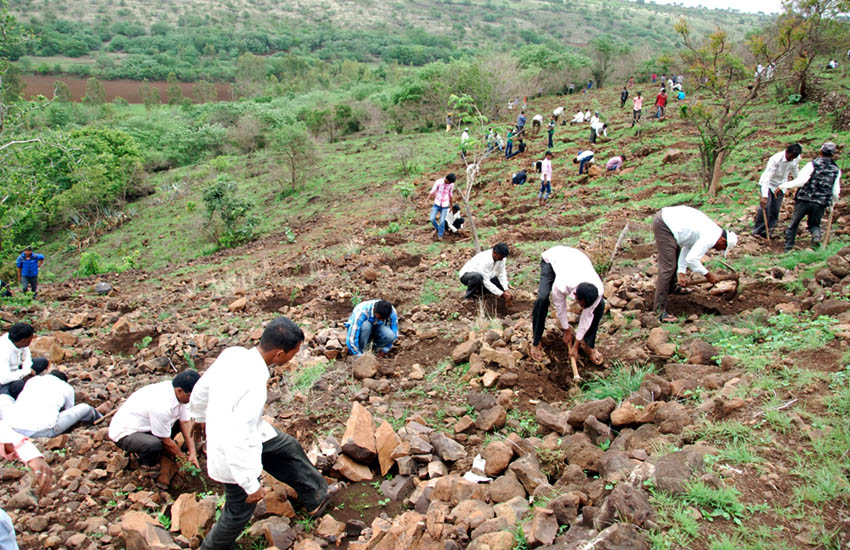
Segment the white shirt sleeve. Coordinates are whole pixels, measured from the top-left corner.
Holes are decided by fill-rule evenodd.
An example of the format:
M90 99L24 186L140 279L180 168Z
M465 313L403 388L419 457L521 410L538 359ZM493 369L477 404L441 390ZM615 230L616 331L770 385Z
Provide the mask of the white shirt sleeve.
M502 285L505 290L509 289L509 284L506 269L506 260L503 259L500 263L498 274L498 279Z
M229 443L225 449L225 460L233 478L240 487L249 495L257 491L260 487L259 477L262 471L262 442L257 431L257 437L246 438L244 433L244 426L251 424L262 414L265 403L265 397L264 392L256 391L249 391L238 400L231 415L229 424L226 428L230 433L225 437Z
M702 257L716 244L716 240L712 242L709 238L702 237L692 246L687 249L683 248L679 260L679 272L684 274L687 270L682 268L689 268L693 271L704 276L708 271L701 262ZM684 266L682 265L684 260Z
M775 161L775 157L771 156L765 169L761 175L760 179L761 195L763 198L767 198L770 190L770 183L774 178L778 165Z
M555 285L553 285L551 294L556 310L556 316L560 323L562 329L567 330L569 327L569 321L567 303L567 299L571 291L567 288L567 292L563 292Z
M483 284L488 291L497 296L499 296L504 292L491 282L491 278L492 278L498 274L493 272L496 266L491 257L489 264L482 270L483 280Z
M191 393L190 400L187 410L189 417L201 423L206 422L206 413L209 397L209 381L210 375L205 372L196 383Z
M64 389L63 387L64 402L61 410L67 410L75 406L75 393L73 387L66 383Z
M837 203L840 193L840 183L841 171L839 170L834 183L832 192L833 198L833 205Z
M11 377L11 359L12 361L11 351L6 343L2 340L0 340L0 384L6 384L14 381Z
M794 179L779 186L781 190L788 190L798 188L804 185L811 177L814 170L814 166L812 162L808 162Z

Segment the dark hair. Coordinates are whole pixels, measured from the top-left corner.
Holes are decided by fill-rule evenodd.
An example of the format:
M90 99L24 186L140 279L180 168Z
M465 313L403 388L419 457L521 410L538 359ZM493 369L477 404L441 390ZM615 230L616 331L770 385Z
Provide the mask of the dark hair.
M196 383L200 379L200 374L196 371L192 369L186 369L175 376L172 382L172 387L181 389L187 393L191 393Z
M786 153L790 153L795 157L796 157L800 156L802 152L802 148L800 144L799 143L795 143L790 145L786 148Z
M292 321L286 317L278 317L270 322L264 330L260 342L259 347L265 351L280 350L287 352L296 348L305 338L303 331Z
M508 246L504 243L498 243L493 247L493 251L497 254L504 258L509 255L509 250Z
M455 203L452 207L452 211L454 212L458 212L460 209L460 207L456 204Z
M67 383L68 382L68 378L66 374L58 370L52 370L49 374Z
M27 246L22 250L25 251L30 251L32 252L33 250L31 246Z
M453 183L456 181L456 175L453 173L449 173L445 178L448 182Z
M34 328L29 324L21 322L13 324L9 331L9 338L12 343L17 343L34 335Z
M547 150L544 155L544 157L549 156L553 156L553 153L549 150Z
M382 319L389 319L392 313L393 306L388 301L384 300L378 300L374 306L374 313Z
M582 302L587 307L588 307L595 302L599 295L597 287L591 283L583 282L578 285L575 291L576 299Z
M625 162L627 159L626 155L624 154L622 154L620 155L623 162Z

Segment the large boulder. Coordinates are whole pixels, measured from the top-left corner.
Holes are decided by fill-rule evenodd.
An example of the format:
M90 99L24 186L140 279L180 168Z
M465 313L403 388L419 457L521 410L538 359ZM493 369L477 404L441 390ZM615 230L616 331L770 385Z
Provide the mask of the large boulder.
M716 356L718 356L720 352L717 348L700 339L693 339L688 345L685 351L686 351L687 362L693 364L717 364Z
M535 412L537 423L546 428L565 436L571 430L568 421L568 417L567 412L557 411L545 403L540 403L536 408Z
M686 483L697 473L701 472L705 465L704 457L709 454L715 454L716 450L710 447L701 445L690 445L678 451L660 457L655 463L655 469L652 475L652 479L656 487L663 491L675 494L681 494L685 489Z
M467 456L467 452L461 444L442 433L434 431L430 436L430 441L433 446L436 453L442 460L449 462L454 462Z
M382 476L385 476L396 461L392 456L394 450L401 444L401 440L388 422L383 421L375 433L376 449Z
M647 341L647 345L651 351L661 358L667 358L672 357L675 352L675 346L669 342L670 335L669 335L668 331L661 327L656 327L651 330Z
M507 418L506 416L507 412L505 408L500 405L497 405L480 412L478 417L476 420L476 426L479 430L487 432L499 429L505 426Z
M343 453L352 459L362 464L370 464L377 456L375 436L375 426L371 413L362 405L356 402L352 406L351 414L347 422L341 444Z
M610 414L616 407L616 403L613 398L608 398L586 402L578 405L571 410L568 417L568 423L576 428L581 428L588 417L593 416L598 420L602 422L607 422L610 418Z
M533 493L537 487L548 482L547 476L542 471L534 455L528 454L517 460L512 463L509 468L516 476L528 493Z
M478 352L481 348L481 340L473 339L460 344L453 349L452 354L452 359L455 364L463 363L469 361L471 355Z
M501 474L507 468L514 456L513 449L509 443L499 440L494 440L485 447L482 453L482 457L485 461L485 474L489 476L495 476Z
M618 483L612 492L606 499L599 512L594 519L594 526L597 530L601 530L618 521L629 523L641 528L647 527L654 518L654 510L650 504L648 496L645 492L627 483Z
M360 380L375 377L378 373L378 361L375 355L371 353L367 353L359 356L354 360L352 367L352 373L355 379Z

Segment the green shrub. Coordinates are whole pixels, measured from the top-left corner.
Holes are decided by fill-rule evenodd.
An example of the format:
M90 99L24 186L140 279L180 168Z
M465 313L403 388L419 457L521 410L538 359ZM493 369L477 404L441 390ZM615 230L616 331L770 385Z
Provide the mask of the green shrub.
M254 206L248 201L237 196L237 184L226 175L219 175L214 183L204 190L203 200L206 207L208 222L207 229L211 236L218 246L226 248L232 247L250 240L253 236L255 227L258 221L256 216L251 211Z

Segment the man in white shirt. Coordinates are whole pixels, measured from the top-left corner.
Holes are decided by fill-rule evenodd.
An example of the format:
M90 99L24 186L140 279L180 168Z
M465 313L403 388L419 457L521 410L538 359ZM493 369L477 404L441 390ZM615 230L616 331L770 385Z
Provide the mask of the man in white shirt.
M532 359L539 361L544 356L541 342L548 313L551 295L555 305L556 315L564 332L562 338L569 351L571 357L577 358L580 348L596 366L602 364L604 358L595 348L595 340L605 307L603 296L603 285L590 260L584 253L575 248L563 246L555 246L543 252L541 262L541 272L538 293L532 312L532 345L530 352ZM582 309L577 328L574 332L569 323L567 300L573 298Z
M16 397L23 387L24 380L31 375L43 372L48 366L48 360L44 358L32 358L29 346L34 338L34 330L32 326L26 323L15 323L6 334L0 337L0 394L9 394Z
M657 278L655 300L655 310L662 322L675 322L676 318L666 312L667 297L671 293L686 293L687 278L686 274L688 269L704 276L711 283L717 283L717 276L707 270L700 261L709 249L724 250L724 257L737 243L737 236L734 232L723 229L699 210L686 206L664 207L654 216L653 229L658 253Z
M585 173L585 166L594 163L594 151L590 150L585 150L579 152L573 160L573 164L579 164L579 175Z
M486 294L492 294L496 296L504 296L506 303L510 303L511 297L506 270L506 259L509 254L508 246L504 243L499 243L492 248L478 253L463 266L459 273L461 283L467 286L466 299L482 297Z
M0 457L8 460L16 456L32 470L33 476L31 487L39 497L45 496L52 486L53 472L36 446L24 436L14 431L4 422L0 422ZM17 542L11 518L0 508L0 550L18 550Z
M160 463L159 484L167 486L176 471L172 457L179 462L187 462L199 467L188 407L193 390L200 376L196 371L187 368L172 379L145 386L135 392L121 405L110 423L108 436L120 448L137 456L141 465L150 467ZM188 455L184 453L173 438L178 431L182 433Z
M452 233L456 233L463 228L463 225L465 220L460 214L460 208L457 204L453 204L451 209L447 212L446 221L447 227Z
M532 129L534 136L538 135L543 123L543 115L537 113L532 120Z
M803 217L807 217L808 229L812 236L812 245L815 249L820 245L822 233L820 225L824 213L828 207L837 203L840 192L840 183L841 171L833 159L837 151L837 146L831 142L827 142L822 145L819 157L810 162L801 170L796 178L779 186L783 191L800 187L795 196L795 205L791 220L785 234L785 252L789 252L793 248L796 238L798 227Z
M766 237L766 231L772 231L778 222L781 206L784 196L783 190L779 189L780 185L787 182L789 174L793 180L798 176L798 166L799 158L802 152L802 148L799 144L795 143L785 149L771 156L764 171L761 175L759 182L761 191L760 206L756 214L752 234L755 236ZM765 228L765 217L767 217L768 228Z
M75 404L75 393L73 388L67 381L67 376L62 372L54 370L47 375L35 377L28 381L10 410L4 415L8 424L19 433L32 438L51 438L66 432L79 422L91 424L104 415L89 404Z
M205 427L207 439L208 472L210 477L224 484L226 500L220 517L202 543L201 550L229 550L252 517L256 505L266 494L259 480L263 470L297 491L299 501L313 518L319 517L325 510L334 491L310 462L297 440L280 432L263 420L270 366L284 366L299 350L305 334L289 318L281 317L270 322L265 328L258 346L251 349L236 347L227 348L201 377L192 394L190 409L192 417Z
M602 121L598 119L594 122L591 122L591 133L590 142L595 144L597 142L597 138L602 135L606 137L608 136L607 131L607 124L602 122Z
M581 124L585 122L584 116L584 112L580 110L579 110L570 121L570 125L577 124Z

